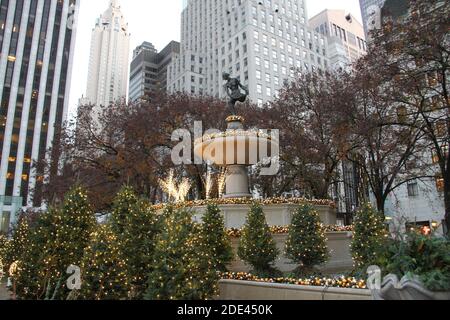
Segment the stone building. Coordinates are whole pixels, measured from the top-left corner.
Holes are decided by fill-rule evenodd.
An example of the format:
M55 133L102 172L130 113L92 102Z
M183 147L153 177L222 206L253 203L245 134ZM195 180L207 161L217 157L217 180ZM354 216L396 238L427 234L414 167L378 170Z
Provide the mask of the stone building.
M225 72L239 78L244 85L248 86L251 100L259 104L266 103L276 97L285 80L294 76L296 72L306 72L319 69L325 71L329 66L326 37L310 29L307 24L306 2L302 0L267 0L263 1L247 0L210 1L202 0L184 1L181 26L181 45L180 54L175 57L168 69L168 92L182 91L198 95L206 94L222 98L226 95L221 74Z

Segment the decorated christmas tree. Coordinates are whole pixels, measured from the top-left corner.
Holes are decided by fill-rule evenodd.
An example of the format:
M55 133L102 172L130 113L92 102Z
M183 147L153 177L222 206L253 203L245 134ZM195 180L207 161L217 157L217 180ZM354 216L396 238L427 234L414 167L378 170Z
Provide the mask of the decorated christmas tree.
M4 268L9 269L12 263L19 261L24 251L29 246L30 228L27 219L25 215L20 215L16 225L13 230L13 235L12 239L8 242L8 246L5 249L3 262Z
M5 257L7 249L9 245L9 241L5 235L1 234L0 235L0 274L1 274L0 278L6 274L7 270L6 271Z
M223 272L227 271L227 265L233 261L233 253L230 239L226 232L224 221L224 219L217 204L209 203L206 212L203 218L203 222L201 230L202 236L206 246L210 249L214 265L217 271Z
M79 187L74 187L66 196L62 208L50 208L48 212L40 216L35 229L30 236L30 244L20 260L17 282L18 297L26 299L65 299L68 294L66 283L68 276L66 272L69 265L80 266L84 251L90 241L90 235L96 226L95 218L87 199L86 191Z
M133 189L129 187L124 187L116 198L112 215L111 220L112 227L119 243L119 247L122 256L126 261L126 267L127 279L129 286L129 291L128 296L132 299L142 299L147 287L148 273L152 271L156 238L161 230L161 217L153 210L148 202L139 199L135 194Z
M183 209L177 210L172 207L168 207L165 211L164 216L164 224L162 233L159 235L155 250L153 271L149 274L148 289L145 298L151 300L202 300L211 298L214 293L217 286L217 273L213 269L210 252L204 249L204 242L198 230L198 226L194 225L191 213ZM211 287L211 283L214 283L214 287Z
M383 246L387 233L383 215L373 208L371 204L366 204L355 214L354 221L354 226L353 239L351 247L351 251L355 266L358 270L369 266L373 264L377 261L378 255Z
M56 241L56 231L55 217L58 209L52 207L45 213L41 214L37 221L36 226L30 234L28 247L25 248L19 262L19 266L20 272L18 272L15 278L16 287L18 298L23 299L46 299L48 281L50 280L53 268L51 264L51 254L54 250L54 246Z
M191 276L188 282L192 287L189 299L202 300L206 300L214 298L218 293L218 285L220 270L217 269L217 258L209 244L208 239L202 229L202 225L194 224L194 229L188 244L188 247L191 252L189 254L189 268Z
M66 270L69 265L79 265L84 254L85 249L88 245L90 241L90 235L97 226L96 220L93 212L88 200L87 194L82 188L76 187L69 192L64 201L62 211L56 211L61 213L56 216L56 225L57 229L56 238L56 247L58 254L58 270Z
M125 226L127 223L127 219L130 213L134 208L139 200L134 191L131 187L126 186L122 188L116 197L113 204L113 208L111 216L111 225L114 232L118 235L122 234L124 232Z
M238 252L239 257L254 268L252 272L259 276L271 276L277 273L273 266L277 258L279 253L267 222L262 208L260 204L255 202L252 205L245 225L242 231Z
M328 252L324 228L321 222L319 214L311 205L301 205L295 212L292 218L292 223L289 229L289 233L286 245L286 257L299 265L296 271L297 275L301 275L310 273L314 266L322 264L326 262L328 257Z
M129 286L126 271L126 262L121 256L121 252L117 237L112 231L110 225L102 225L91 235L91 241L85 252L81 266L82 274L82 284L80 294L81 298L87 300L117 300L127 298Z

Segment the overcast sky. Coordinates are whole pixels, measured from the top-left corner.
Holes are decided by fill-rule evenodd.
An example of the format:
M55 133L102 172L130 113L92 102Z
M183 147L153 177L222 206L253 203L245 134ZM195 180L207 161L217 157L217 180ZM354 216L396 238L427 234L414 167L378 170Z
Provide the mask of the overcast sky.
M131 35L131 42L130 49L131 51L138 45L144 41L148 41L154 44L159 51L168 43L172 40L180 40L180 17L182 4L182 0L121 0L122 10L124 14L125 18L128 22ZM86 88L88 66L90 47L91 32L97 17L105 11L109 4L110 0L97 0L93 1L81 0L79 20L75 52L71 92L70 103L69 101L71 114L76 110L78 99L85 94ZM307 4L308 15L311 17L325 9L343 9L353 14L361 21L361 14L359 4L359 0L305 0Z

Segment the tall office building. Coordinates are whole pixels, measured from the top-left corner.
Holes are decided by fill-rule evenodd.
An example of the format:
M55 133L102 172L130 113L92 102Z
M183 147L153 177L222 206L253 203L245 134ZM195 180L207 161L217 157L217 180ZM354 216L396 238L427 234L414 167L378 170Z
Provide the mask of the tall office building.
M364 30L366 35L366 39L369 40L369 31L379 26L381 22L381 10L386 0L360 0L360 4L363 22Z
M260 104L270 101L276 96L285 79L294 76L296 71L303 72L319 69L328 69L327 45L325 36L313 32L307 25L306 5L304 0L267 0L263 1L245 0L212 1L208 0L185 0L181 25L181 52L168 67L168 92L182 91L194 94L206 94L223 98L226 94L223 84L222 73L226 72L240 79L243 84L249 87L250 99Z
M48 149L52 147L64 121L67 117L71 70L75 40L75 28L78 12L79 1L73 0L2 0L0 10L0 95L1 99L0 118L0 145L2 152L1 157L0 180L0 231L6 231L14 219L17 210L24 206L40 206L41 202L40 194L44 178L41 173L37 173L33 165L36 161L45 159Z
M130 35L128 31L128 25L125 20L118 0L111 0L109 7L97 20L92 33L91 47L86 96L84 101L88 102L97 106L107 106L121 99L126 99L127 93L129 58L129 47Z
M167 69L173 58L180 53L180 43L172 40L159 54L152 44L148 42L145 42L134 50L133 55L133 59L131 63L130 74L130 78L129 99L134 102L146 96L153 91L167 91Z
M309 20L310 27L328 38L328 55L332 66L336 68L345 68L357 61L361 57L366 54L367 48L363 26L352 14L346 14L344 10L330 10L328 9L323 11Z
M157 51L153 44L149 42L143 42L142 44L136 47L133 51L133 59L135 59L141 52L148 51L155 53L157 53Z

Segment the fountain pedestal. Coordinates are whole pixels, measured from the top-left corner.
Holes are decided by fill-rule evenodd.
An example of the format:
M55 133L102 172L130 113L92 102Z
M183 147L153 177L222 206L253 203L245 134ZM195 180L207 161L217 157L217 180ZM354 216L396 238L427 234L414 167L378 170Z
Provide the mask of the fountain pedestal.
M228 199L235 198L251 198L252 196L249 189L248 169L246 165L237 164L235 165L227 165L226 186L226 192L224 198ZM227 130L244 130L243 121L237 118L235 119L231 118L228 121ZM235 151L239 152L238 150Z
M252 196L249 191L249 187L248 170L245 165L231 165L227 167L226 186L226 193L223 197L227 199L234 198L251 198Z

